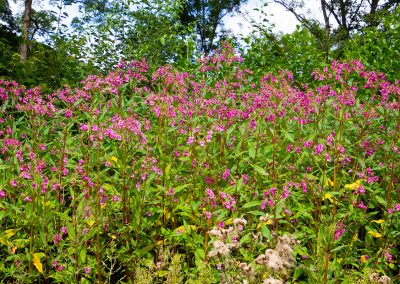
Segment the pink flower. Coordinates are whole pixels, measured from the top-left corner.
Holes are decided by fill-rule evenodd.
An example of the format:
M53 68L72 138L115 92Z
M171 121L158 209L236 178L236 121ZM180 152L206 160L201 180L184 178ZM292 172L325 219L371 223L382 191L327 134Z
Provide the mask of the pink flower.
M65 117L68 118L70 118L72 116L72 112L69 108L65 113Z
M211 200L214 200L215 198L215 196L212 190L213 189L208 188L207 190L206 188L206 192L208 196Z
M307 148L311 147L312 143L312 141L308 140L309 141L305 141L303 145L306 149Z
M334 235L334 240L340 239L339 238L340 236L345 233L346 229L346 227L343 222L338 222L336 225L336 229Z
M307 185L306 181L302 180L301 184L302 190L303 193L307 193Z
M391 260L392 262L393 258L391 254L387 252L385 252L385 256L386 260L390 262Z
M230 170L228 169L227 168L223 174L222 179L225 180L229 177L230 173Z
M314 148L314 155L317 155L323 151L324 145L322 144L317 144L319 145L315 145Z
M210 143L212 138L213 132L212 130L211 130L207 132L206 140L209 144Z
M244 174L242 175L243 179L243 184L247 184L247 183L249 179L248 175L246 174Z
M188 139L187 144L190 145L194 142L194 136L190 136Z
M360 186L358 190L358 193L362 194L366 194L364 193L366 192L364 187L361 185Z
M290 192L286 189L283 190L285 191L281 194L280 198L283 199L284 199L290 196Z
M31 196L30 198L29 196L24 198L24 202L28 203L32 202Z
M61 243L62 238L63 237L58 234L55 234L53 240L53 241L55 245L59 243L60 241Z
M360 202L357 207L361 209L366 210L367 208L366 204L365 206L363 202L364 201L360 201Z

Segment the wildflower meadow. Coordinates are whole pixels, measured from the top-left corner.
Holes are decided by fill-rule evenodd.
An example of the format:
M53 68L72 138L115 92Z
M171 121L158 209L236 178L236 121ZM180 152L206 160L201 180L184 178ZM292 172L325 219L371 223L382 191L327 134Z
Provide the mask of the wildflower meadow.
M400 82L387 80L384 73L367 69L358 61L334 62L313 72L308 84L295 84L291 70L257 75L244 64L239 56L228 44L211 55L200 59L195 67L179 70L167 64L151 72L145 60L121 63L106 76L89 76L76 87L66 87L50 91L36 87L29 89L13 81L0 80L0 268L1 283L364 283L400 283L400 127Z

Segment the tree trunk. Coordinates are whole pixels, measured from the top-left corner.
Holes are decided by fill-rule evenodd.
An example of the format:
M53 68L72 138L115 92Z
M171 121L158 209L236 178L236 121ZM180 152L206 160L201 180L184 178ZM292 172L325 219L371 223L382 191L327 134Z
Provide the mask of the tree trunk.
M321 0L321 8L323 13L325 28L325 37L323 40L323 46L325 55L325 59L328 60L329 56L329 52L330 46L329 42L330 38L330 28L331 30L329 18L327 11L327 5L325 1L326 0Z
M22 41L20 47L20 58L22 62L26 62L28 55L29 35L29 29L31 21L32 5L32 0L25 0L24 3L25 3L25 7L23 16L22 37Z
M208 55L206 51L206 33L205 28L206 30L205 15L205 5L206 5L204 0L202 0L201 4L202 6L202 11L201 28L201 51L205 53L203 54L206 56Z

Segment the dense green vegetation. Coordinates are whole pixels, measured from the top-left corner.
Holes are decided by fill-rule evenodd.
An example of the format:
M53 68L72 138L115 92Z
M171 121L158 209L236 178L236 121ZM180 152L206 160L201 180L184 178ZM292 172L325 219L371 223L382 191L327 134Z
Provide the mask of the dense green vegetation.
M268 24L256 24L250 37L240 39L221 27L223 16L236 11L245 1L141 1L140 5L131 1L80 1L81 12L69 28L61 26L64 6L79 2L61 0L58 15L47 11L28 11L30 0L24 0L25 8L20 17L12 14L7 0L0 2L0 216L0 283L362 283L400 283L400 249L400 115L399 56L400 14L396 1L371 1L357 9L353 8L364 1L321 1L322 11L333 16L320 23L299 13L300 1L277 1L303 22L292 34L274 34Z

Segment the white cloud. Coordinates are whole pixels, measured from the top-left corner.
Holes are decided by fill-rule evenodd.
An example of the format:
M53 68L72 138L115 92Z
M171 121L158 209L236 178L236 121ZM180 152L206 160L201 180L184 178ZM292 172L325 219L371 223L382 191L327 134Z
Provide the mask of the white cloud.
M73 4L75 5L62 5L62 8L61 13L66 12L68 15L68 17L62 19L61 23L66 25L68 26L70 25L73 18L79 15L79 9L77 4ZM60 12L59 8L55 5L51 5L50 6L49 1L34 1L33 4L33 9L38 10L48 10L56 12L56 16ZM24 5L23 1L9 1L9 4L14 16L17 14L22 14L24 9Z
M240 11L242 15L236 15L232 17L227 17L224 21L225 27L231 29L234 34L241 34L245 36L249 35L252 29L251 19L258 23L262 23L265 17L267 17L268 22L263 22L268 26L274 25L273 32L290 33L294 31L299 23L293 15L289 12L285 10L282 6L275 3L270 3L266 6L264 6L262 1L258 0L250 0L245 4L241 7ZM255 8L261 10L265 13L264 15L259 11L254 11Z

